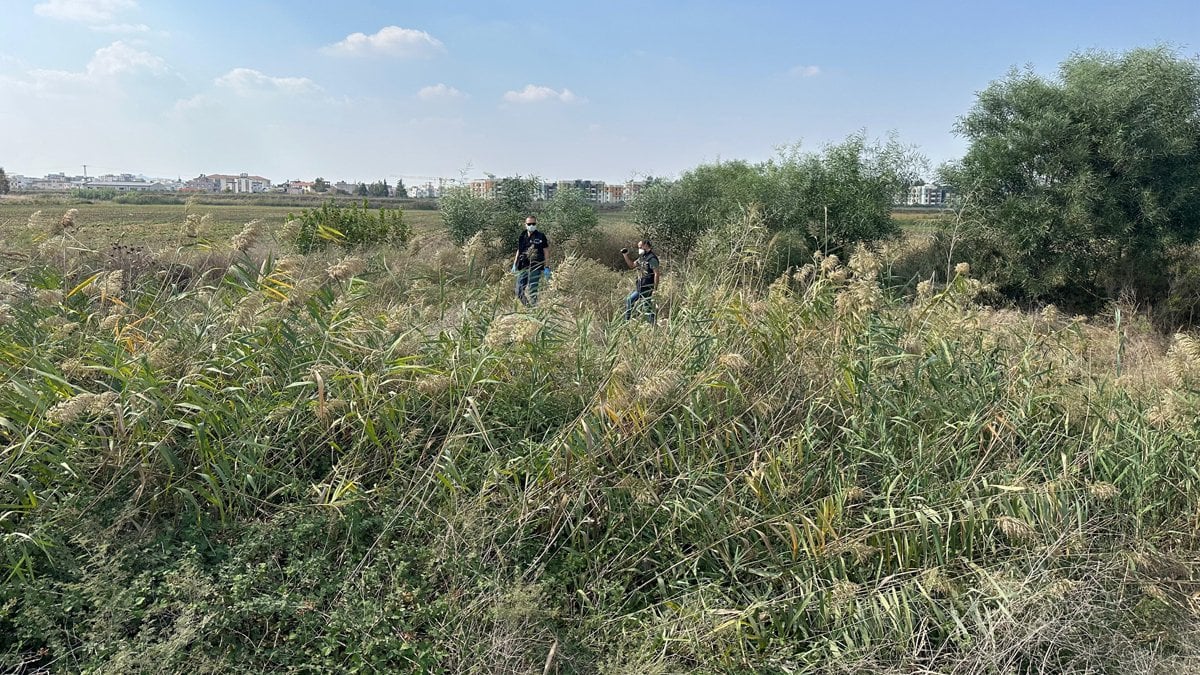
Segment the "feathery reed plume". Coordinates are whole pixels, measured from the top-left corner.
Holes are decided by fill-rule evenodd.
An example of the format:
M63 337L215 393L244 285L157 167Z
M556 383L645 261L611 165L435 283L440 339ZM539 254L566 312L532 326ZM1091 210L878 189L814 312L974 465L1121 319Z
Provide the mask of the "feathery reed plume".
M484 345L494 348L519 343L528 343L536 336L541 327L537 321L527 316L516 314L508 314L495 319L490 325L484 340Z
M340 282L344 282L359 275L366 269L367 265L363 259L356 257L348 257L329 267L325 271L326 275L331 279Z
M274 271L293 276L302 271L307 261L306 257L299 255L288 255L276 260Z
M112 407L119 397L114 391L101 394L81 393L57 404L46 412L46 419L61 424L66 424L85 416L112 412Z
M79 323L75 322L69 322L57 328L51 336L52 341L61 341L66 339L75 333L79 328Z
M1030 525L1019 519L1005 515L996 519L997 526L1005 537L1014 544L1027 542L1031 540L1035 537L1036 532Z
M442 374L433 374L419 378L416 383L416 387L419 392L430 397L435 397L449 390L453 382L452 378L448 375Z
M78 215L78 209L71 208L63 214L57 223L53 224L49 233L52 237L61 234L74 228L76 223L76 219Z
M124 270L113 270L98 277L90 284L84 288L84 292L91 297L108 298L115 298L120 297L125 285L125 275Z
M181 235L185 237L194 239L199 236L199 230L201 222L201 216L198 214L187 214L181 230Z
M255 219L246 223L242 230L231 238L230 242L234 249L244 253L254 246L261 234L261 230L260 226L262 221L259 219Z
M0 278L0 301L11 303L16 302L26 297L29 292L29 287L22 283L8 278Z
M61 290L57 289L39 289L36 293L38 304L44 307L60 305L63 299L63 294Z
M736 373L741 372L748 368L750 364L745 357L738 353L734 352L731 352L720 355L717 359L717 364L722 368L732 373Z
M59 365L59 369L62 374L69 378L78 380L87 378L97 369L93 366L88 365L82 360L76 357L72 357L62 361Z
M466 241L462 247L462 253L464 262L468 267L476 269L487 261L489 248L487 238L484 232L480 231L475 234Z

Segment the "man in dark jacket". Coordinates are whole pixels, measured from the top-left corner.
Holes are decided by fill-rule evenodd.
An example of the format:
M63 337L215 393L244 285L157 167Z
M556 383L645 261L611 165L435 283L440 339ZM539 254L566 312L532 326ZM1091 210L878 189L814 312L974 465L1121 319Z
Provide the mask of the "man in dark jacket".
M525 221L525 231L520 235L513 263L514 268L517 272L515 295L526 306L536 305L537 300L538 286L545 268L550 242L547 236L538 230L536 217L530 215Z
M630 255L628 249L622 248L621 252L628 267L637 269L637 278L634 292L627 297L625 319L629 320L632 316L635 307L641 305L648 322L652 324L657 320L652 296L659 282L660 270L660 264L657 255L653 252L651 243L644 239L638 242L638 257L635 261Z

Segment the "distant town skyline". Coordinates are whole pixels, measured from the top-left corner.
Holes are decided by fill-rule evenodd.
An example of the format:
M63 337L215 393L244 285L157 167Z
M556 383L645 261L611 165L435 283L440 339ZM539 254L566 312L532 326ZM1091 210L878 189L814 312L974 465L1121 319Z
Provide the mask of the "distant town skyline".
M839 5L760 0L639 3L614 0L601 6L538 2L512 5L471 0L456 3L272 2L149 3L144 0L31 0L6 3L0 34L0 166L25 176L82 170L189 178L205 171L251 171L276 180L324 178L358 181L520 175L625 181L647 175L672 177L699 164L724 159L766 160L785 144L813 151L861 130L877 138L893 132L936 164L961 156L966 144L952 132L955 120L970 108L977 92L1018 66L1049 74L1073 52L1094 49L1114 51L1165 43L1194 55L1200 4L1178 0L1123 2L902 3L854 2Z

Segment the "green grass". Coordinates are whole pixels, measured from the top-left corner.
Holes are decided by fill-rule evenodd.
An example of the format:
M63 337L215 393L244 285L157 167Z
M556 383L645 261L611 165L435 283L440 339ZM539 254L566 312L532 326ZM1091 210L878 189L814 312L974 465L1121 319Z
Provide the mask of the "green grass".
M536 309L518 307L502 264L418 239L413 250L375 250L355 278L330 277L331 255L277 260L225 250L226 264L181 286L165 283L150 260L137 267L71 249L40 251L10 263L0 286L0 538L0 667L17 671L319 672L1182 672L1198 666L1192 571L1198 556L1200 347L1184 336L1168 347L1141 322L1126 316L1120 325L988 309L975 302L983 287L964 271L910 296L891 287L886 260L864 250L845 262L828 258L776 279L761 277L767 233L752 219L709 235L695 260L674 260L658 294L659 326L619 320L631 279L585 258L562 261Z

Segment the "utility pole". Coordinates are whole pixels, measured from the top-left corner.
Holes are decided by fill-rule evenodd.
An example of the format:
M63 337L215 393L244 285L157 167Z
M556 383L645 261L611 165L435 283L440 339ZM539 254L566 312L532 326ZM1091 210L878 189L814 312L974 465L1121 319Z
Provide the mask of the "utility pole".
M85 163L83 166L83 173L84 181L85 185L88 181L87 170L87 166Z

